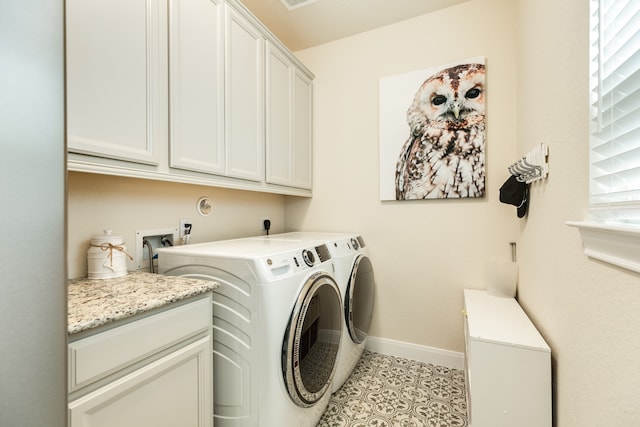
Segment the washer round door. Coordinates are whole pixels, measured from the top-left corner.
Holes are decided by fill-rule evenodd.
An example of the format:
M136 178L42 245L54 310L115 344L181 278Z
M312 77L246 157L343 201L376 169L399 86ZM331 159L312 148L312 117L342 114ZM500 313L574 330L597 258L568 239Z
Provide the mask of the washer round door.
M345 319L348 331L351 338L354 343L359 344L363 342L368 335L372 317L375 283L372 265L370 260L366 255L360 254L355 259L347 289L345 295Z
M342 331L341 322L341 299L339 289L334 279L326 273L315 273L307 279L300 293L285 333L282 356L282 366L285 383L291 398L298 406L309 407L321 399L330 388L332 379L336 369L336 364Z

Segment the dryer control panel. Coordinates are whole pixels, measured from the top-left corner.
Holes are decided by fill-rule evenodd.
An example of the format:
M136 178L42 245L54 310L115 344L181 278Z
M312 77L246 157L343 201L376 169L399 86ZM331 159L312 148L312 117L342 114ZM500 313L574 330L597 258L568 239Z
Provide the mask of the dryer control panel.
M273 279L277 278L280 279L284 277L306 271L319 266L322 264L331 260L331 256L325 244L317 246L303 249L283 254L274 255L264 258L262 262L269 276Z

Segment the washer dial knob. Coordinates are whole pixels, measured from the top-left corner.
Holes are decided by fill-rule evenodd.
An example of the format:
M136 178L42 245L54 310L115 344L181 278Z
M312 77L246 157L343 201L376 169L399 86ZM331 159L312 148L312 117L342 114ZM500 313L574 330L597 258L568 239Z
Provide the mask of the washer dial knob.
M314 265L315 261L315 257L312 251L304 249L302 253L303 258L307 266L311 267Z

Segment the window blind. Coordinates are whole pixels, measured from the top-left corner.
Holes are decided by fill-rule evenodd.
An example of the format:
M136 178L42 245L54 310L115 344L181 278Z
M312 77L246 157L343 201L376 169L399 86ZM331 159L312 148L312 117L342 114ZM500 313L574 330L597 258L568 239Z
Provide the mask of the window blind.
M640 0L591 0L591 44L590 61L591 116L590 161L590 210L594 218L611 222L640 224Z

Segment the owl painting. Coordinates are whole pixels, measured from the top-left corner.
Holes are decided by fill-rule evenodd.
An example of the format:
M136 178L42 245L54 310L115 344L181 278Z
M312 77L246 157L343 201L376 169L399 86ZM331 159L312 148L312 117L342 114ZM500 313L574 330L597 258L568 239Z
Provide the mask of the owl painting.
M407 117L410 133L400 152L395 169L395 192L396 200L447 198L483 197L485 189L485 65L478 63L466 63L441 70L427 78L419 88L407 113Z

